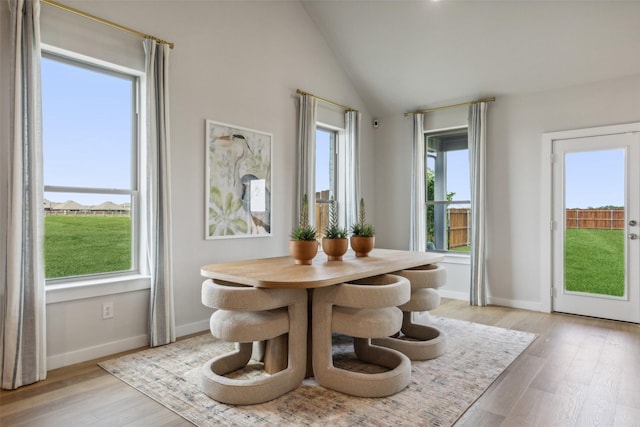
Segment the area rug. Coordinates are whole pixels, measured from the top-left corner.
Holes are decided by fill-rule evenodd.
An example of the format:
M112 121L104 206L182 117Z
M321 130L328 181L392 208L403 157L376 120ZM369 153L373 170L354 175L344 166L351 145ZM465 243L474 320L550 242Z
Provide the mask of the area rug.
M200 367L210 357L233 350L233 344L221 342L206 334L184 340L162 347L147 350L102 362L101 367L197 426L227 425L312 426L318 425L341 426L451 426L474 403L491 384L535 338L533 334L450 319L433 317L430 321L448 335L448 349L444 355L434 360L412 363L412 379L408 387L399 393L385 398L357 398L323 388L312 379L305 379L300 387L272 401L257 405L233 406L215 402L201 392L199 387ZM349 343L343 342L334 347L335 364L355 364Z

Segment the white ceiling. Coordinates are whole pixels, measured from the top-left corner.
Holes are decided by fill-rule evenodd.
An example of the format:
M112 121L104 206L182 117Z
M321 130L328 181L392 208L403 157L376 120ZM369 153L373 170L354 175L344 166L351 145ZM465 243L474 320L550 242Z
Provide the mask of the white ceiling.
M491 96L541 91L640 74L640 1L548 1L370 0L302 0L304 6L349 75L372 115L377 117Z

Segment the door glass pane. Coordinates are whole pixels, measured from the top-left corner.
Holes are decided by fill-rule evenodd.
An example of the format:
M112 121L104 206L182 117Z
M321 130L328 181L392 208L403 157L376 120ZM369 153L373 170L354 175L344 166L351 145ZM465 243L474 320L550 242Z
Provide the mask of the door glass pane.
M598 151L565 153L565 229L564 260L565 287L566 291L621 297L625 295L625 238L624 234L625 220L625 153L623 149Z

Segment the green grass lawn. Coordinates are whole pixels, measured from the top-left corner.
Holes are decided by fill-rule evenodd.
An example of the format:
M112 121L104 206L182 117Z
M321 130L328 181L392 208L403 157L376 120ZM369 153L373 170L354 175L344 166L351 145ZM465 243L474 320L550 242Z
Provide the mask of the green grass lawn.
M565 246L565 288L570 291L617 296L624 296L624 230L572 229L566 229Z
M45 219L45 242L44 247L45 269L45 278L53 278L100 273L106 272L130 270L131 266L131 220L129 216L51 216L47 215Z

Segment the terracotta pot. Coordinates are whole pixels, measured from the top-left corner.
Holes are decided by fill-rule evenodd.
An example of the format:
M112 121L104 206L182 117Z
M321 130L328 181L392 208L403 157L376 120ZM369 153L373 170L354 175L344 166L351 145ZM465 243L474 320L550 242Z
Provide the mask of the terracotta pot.
M355 253L356 257L364 257L368 256L368 254L374 247L375 240L375 236L369 237L355 236L351 236L350 241L351 247Z
M306 265L312 265L312 259L317 255L318 249L318 244L316 240L308 241L290 240L289 245L289 250L291 257L295 259L295 264Z
M329 261L341 261L343 256L346 252L349 246L349 242L347 238L339 238L335 239L327 238L322 238L322 248L326 255Z

